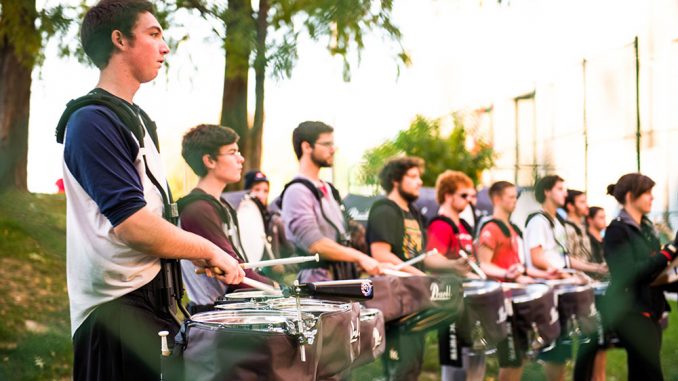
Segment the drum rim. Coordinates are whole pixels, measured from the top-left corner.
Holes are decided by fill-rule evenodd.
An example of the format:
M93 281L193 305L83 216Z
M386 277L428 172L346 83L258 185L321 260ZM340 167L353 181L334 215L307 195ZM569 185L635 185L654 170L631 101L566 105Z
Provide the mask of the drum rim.
M501 283L493 280L466 279L462 282L463 294L464 297L469 296L475 296L488 294L494 292L498 289L501 289ZM471 283L480 283L491 287L480 288L478 290L477 288L478 292L471 293L467 293L467 292L464 286Z
M525 303L540 299L549 293L553 288L547 284L541 283L531 283L533 284L528 284L523 287L517 288L528 290L536 288L543 289L534 293L528 293L510 298L512 303L518 304Z
M249 290L247 291L235 292L226 294L222 297L225 299L232 300L242 300L260 298L272 299L283 298L282 290L280 293L272 294L272 293L260 290Z
M572 293L577 293L584 292L590 290L594 290L590 284L585 284L581 285L575 284L561 284L553 287L554 291L557 295ZM567 292L561 288L568 288Z
M196 317L213 316L217 317L221 316L226 317L239 317L243 318L248 316L253 317L270 317L284 319L280 322L288 322L297 320L299 316L299 312L295 312L276 310L244 309L240 310L216 310L197 313L192 315L188 322L191 323L197 323L209 325L226 325L226 324L196 319ZM301 314L302 320L315 320L316 318L312 314L302 311ZM244 323L241 325L245 325L248 323Z

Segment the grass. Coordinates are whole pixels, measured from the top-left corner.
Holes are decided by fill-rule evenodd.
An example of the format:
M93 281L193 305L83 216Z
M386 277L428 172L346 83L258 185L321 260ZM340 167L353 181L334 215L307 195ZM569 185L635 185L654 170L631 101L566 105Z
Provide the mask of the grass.
M71 376L72 352L70 334L65 265L65 198L61 195L47 195L7 192L0 195L0 285L0 380L68 380ZM673 320L663 337L662 361L666 380L678 381L678 321ZM440 380L436 333L427 335L424 370L419 380L427 381ZM626 380L626 357L623 349L608 350L607 380ZM381 379L381 364L376 362L360 368L354 373L354 380ZM530 363L522 380L537 381L545 379L540 364ZM498 368L495 357L489 357L487 363L486 380L496 380ZM567 379L571 379L571 367L568 367ZM676 302L671 302L672 309L678 309Z

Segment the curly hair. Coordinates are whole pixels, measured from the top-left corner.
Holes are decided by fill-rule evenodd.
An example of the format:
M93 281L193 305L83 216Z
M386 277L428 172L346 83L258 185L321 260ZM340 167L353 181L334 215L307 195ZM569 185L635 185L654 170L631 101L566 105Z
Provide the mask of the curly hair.
M473 188L474 184L470 177L463 172L450 170L446 170L437 177L436 184L436 199L439 204L443 204L445 200L445 195L450 194L454 194L459 189L464 187L469 188Z
M403 157L393 158L386 163L379 174L380 183L383 189L388 193L392 191L394 182L401 182L406 173L412 168L419 168L422 173L424 168L424 162L422 158L403 156Z
M80 37L83 49L87 55L98 68L102 69L106 67L115 48L111 40L111 35L113 31L118 30L128 39L133 40L134 36L132 30L138 19L139 15L146 12L154 14L154 7L148 0L103 0L87 11L82 23L80 33Z
M197 176L204 177L207 173L207 169L204 165L202 158L207 154L214 158L218 155L221 147L227 145L235 143L239 140L239 136L235 131L230 128L216 125L202 124L191 129L183 136L182 143L182 156Z

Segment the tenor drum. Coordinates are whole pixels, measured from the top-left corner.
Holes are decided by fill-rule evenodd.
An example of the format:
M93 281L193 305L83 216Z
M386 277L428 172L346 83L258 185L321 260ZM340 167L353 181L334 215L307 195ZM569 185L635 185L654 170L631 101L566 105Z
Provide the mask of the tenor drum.
M516 335L516 341L522 346L536 352L552 345L558 338L561 330L555 295L551 287L545 284L531 284L527 285L519 285L506 291L505 294L511 301L513 331Z
M167 379L174 380L200 380L211 381L234 380L315 380L319 349L315 335L318 323L316 318L312 314L302 313L299 321L299 314L281 311L243 310L241 311L214 311L196 314L183 324L175 345L171 361L182 365L170 367L175 370ZM300 342L304 342L305 361L302 361Z
M360 351L360 306L356 303L346 303L306 298L300 298L300 309L305 313L312 314L318 318L318 344L320 350L317 374L318 379L328 379L339 375L349 370L354 360L358 358ZM297 309L297 302L295 298L273 299L267 302L269 309L294 313Z

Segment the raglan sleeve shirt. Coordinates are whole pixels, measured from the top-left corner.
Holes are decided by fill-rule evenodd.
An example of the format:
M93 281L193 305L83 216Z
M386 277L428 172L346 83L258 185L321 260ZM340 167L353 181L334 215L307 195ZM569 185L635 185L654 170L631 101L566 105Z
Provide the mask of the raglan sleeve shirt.
M77 182L97 205L99 210L110 222L115 227L146 205L141 180L134 165L139 149L134 137L126 128L115 114L108 109L100 106L87 106L75 112L69 121L64 148L64 158L66 166Z

